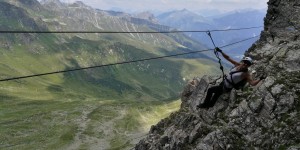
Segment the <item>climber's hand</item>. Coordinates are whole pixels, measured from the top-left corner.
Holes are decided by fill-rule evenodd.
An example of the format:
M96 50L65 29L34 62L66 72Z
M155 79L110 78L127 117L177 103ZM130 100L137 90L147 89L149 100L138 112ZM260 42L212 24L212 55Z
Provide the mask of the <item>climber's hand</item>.
M267 76L263 75L262 76L261 75L259 79L262 80L266 79L266 77Z
M220 48L216 47L215 50L218 52L222 53L222 50Z

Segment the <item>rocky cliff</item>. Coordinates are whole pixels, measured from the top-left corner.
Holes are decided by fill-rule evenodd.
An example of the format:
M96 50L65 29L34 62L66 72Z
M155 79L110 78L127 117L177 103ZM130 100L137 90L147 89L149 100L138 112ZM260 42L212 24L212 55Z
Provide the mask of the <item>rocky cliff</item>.
M264 74L268 75L266 79L258 85L254 87L248 87L241 91L232 90L231 93L225 94L219 99L214 107L209 109L196 109L196 106L204 99L207 88L213 85L215 78L206 76L200 79L197 79L198 83L195 87L187 85L183 92L181 109L152 127L146 138L142 140L136 145L135 149L140 150L169 149L173 150L194 149L273 149L286 149L291 150L300 149L300 103L299 99L300 93L300 48L299 29L300 17L299 13L300 9L300 1L296 0L270 0L268 11L265 21L265 28L260 38L245 54L256 59L255 64L251 69L255 77ZM188 96L184 96L188 91L193 91L192 95Z

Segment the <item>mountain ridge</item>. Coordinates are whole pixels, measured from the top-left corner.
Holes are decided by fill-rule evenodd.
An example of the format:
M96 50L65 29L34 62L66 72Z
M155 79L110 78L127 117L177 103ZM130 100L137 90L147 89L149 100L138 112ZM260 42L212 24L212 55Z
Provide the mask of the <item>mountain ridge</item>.
M179 11L174 11L163 14L157 17L159 21L163 24L176 28L180 30L205 30L226 29L230 29L250 27L257 27L263 25L263 18L266 13L259 10L244 10L231 12L220 16L208 17L204 17L200 15L187 10L177 10ZM213 38L216 45L219 46L224 45L250 37L260 34L262 27L257 29L245 30L238 31L222 32L212 33ZM235 59L235 57L241 57L246 50L251 46L254 41L250 41L240 45L236 45L230 48L232 49L227 48L223 49L227 52ZM205 34L193 33L185 33L189 36L197 41L200 41L208 47L213 46L209 38Z

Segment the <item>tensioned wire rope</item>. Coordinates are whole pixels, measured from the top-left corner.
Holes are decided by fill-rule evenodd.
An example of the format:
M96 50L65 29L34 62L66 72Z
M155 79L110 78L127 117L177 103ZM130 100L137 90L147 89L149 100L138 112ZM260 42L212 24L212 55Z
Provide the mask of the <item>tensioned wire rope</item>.
M76 68L74 69L64 70L52 72L37 74L36 74L25 76L15 77L3 79L0 80L0 82L15 80L29 78L49 75L62 73L71 72L82 70L97 68L105 67L110 66L125 64L133 63L138 62L153 60L166 58L171 57L179 56L184 55L196 53L200 53L214 50L216 49L204 49L206 50L201 50L188 52L175 54L171 55L167 55L163 56L155 57L148 58L135 60L127 61L120 62L107 64L101 65L92 66L88 67ZM259 36L254 36L249 38L248 38L235 42L219 47L219 48L223 48L237 44L257 37Z
M115 33L191 33L193 32L197 33L204 32L218 32L235 31L244 30L260 28L264 27L262 26L256 26L256 27L238 28L228 29L224 29L206 30L179 30L161 31L29 31L13 30L9 30L3 31L5 30L0 30L0 33L106 33L110 34Z

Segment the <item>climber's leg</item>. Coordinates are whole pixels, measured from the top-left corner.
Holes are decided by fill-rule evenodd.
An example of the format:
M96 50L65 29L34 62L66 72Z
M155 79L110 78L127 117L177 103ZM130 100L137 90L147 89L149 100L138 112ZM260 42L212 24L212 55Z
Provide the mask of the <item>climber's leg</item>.
M206 97L203 103L197 106L197 107L202 108L206 108L210 107L212 99L211 98L214 93L213 99L217 93L219 96L223 93L222 92L223 86L219 85L218 86L214 86L208 89ZM219 94L220 92L221 89L221 94Z

